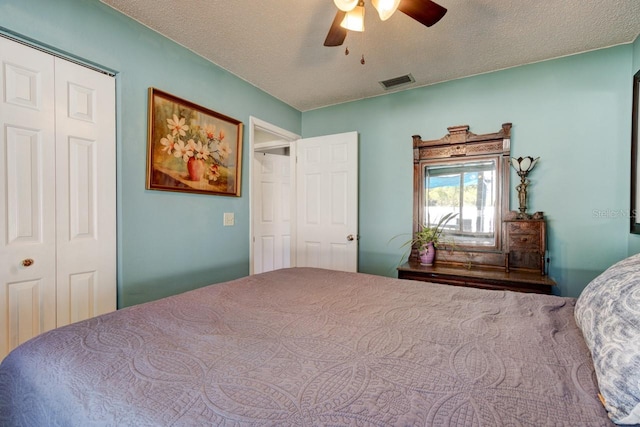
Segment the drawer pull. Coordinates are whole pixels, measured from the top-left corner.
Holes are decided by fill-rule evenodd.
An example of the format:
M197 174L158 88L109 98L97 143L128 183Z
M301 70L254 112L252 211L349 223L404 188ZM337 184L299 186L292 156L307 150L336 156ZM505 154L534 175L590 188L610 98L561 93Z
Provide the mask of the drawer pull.
M29 267L34 264L34 260L29 258L25 259L21 262L21 263L23 267Z

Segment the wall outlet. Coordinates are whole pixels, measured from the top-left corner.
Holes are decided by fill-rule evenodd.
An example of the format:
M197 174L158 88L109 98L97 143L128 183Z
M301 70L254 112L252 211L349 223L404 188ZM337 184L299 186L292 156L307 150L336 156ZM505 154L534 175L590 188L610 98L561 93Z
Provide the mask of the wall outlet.
M224 213L223 218L223 225L226 226L234 226L235 224L235 222L234 213Z

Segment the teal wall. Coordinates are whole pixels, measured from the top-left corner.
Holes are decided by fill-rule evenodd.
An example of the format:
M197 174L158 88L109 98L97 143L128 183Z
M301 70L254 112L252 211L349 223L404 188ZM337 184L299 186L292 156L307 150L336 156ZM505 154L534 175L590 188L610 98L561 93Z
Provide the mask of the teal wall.
M115 71L117 75L118 288L119 307L154 299L204 285L247 275L249 270L248 126L251 115L296 133L301 132L301 113L196 55L95 0L0 0L0 29L50 48ZM240 198L153 191L145 190L145 175L147 132L147 89L155 87L242 121L245 125L243 164L243 192ZM236 227L222 227L223 212L236 212Z
M512 155L517 156L541 156L540 161L531 175L529 211L545 211L549 227L550 275L559 283L558 294L575 297L590 280L614 262L628 256L628 242L630 111L631 98L630 85L633 45L624 45L606 49L405 91L303 113L303 135L307 137L356 129L360 135L360 271L392 276L402 252L397 243L387 241L395 235L412 231L412 135L419 134L424 139L436 139L446 135L448 125L469 124L473 133L497 132L503 122L512 122ZM511 190L511 207L517 208L515 191Z
M0 0L0 30L111 70L117 73L118 282L120 307L131 305L248 274L249 243L248 186L248 129L249 115L307 137L356 130L360 133L360 271L393 276L402 251L389 240L393 235L410 232L412 219L412 168L411 135L419 134L425 139L441 138L449 125L469 124L474 133L496 132L503 122L513 122L512 154L542 157L531 177L530 210L544 210L550 225L551 275L559 282L559 294L576 296L588 281L613 262L640 250L640 236L629 236L627 212L629 207L630 76L640 67L640 42L617 47L301 113L196 55L95 0ZM153 86L242 121L245 125L244 147L243 194L240 199L145 190L147 89ZM236 227L222 227L222 212L236 212ZM517 205L512 191L512 206Z

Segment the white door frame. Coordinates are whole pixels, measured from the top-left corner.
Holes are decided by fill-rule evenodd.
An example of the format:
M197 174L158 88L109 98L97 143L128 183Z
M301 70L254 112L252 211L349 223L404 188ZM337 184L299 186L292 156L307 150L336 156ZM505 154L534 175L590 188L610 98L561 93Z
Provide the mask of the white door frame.
M254 231L253 227L254 215L254 192L258 190L253 186L253 173L255 160L254 153L277 148L290 148L291 173L294 174L295 168L295 144L291 144L302 137L301 136L287 130L278 127L255 117L250 116L249 121L249 141L250 147L249 151L250 161L249 175L250 195L249 201L250 209L249 227L250 249L250 274L254 274ZM265 132L273 135L275 140L273 141L262 142L256 141L256 132ZM292 208L291 217L292 224L295 224L295 202L290 204ZM291 195L295 196L295 182L292 175L291 188ZM295 251L292 246L291 261L291 266L295 266ZM293 246L296 237L294 228L292 231L291 241Z

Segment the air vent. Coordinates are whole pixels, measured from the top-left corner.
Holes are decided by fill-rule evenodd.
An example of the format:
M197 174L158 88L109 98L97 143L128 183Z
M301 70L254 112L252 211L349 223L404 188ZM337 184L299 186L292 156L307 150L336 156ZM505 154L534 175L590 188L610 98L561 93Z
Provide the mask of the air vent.
M411 74L401 76L382 81L379 82L383 87L386 90L402 85L408 84L416 81Z

